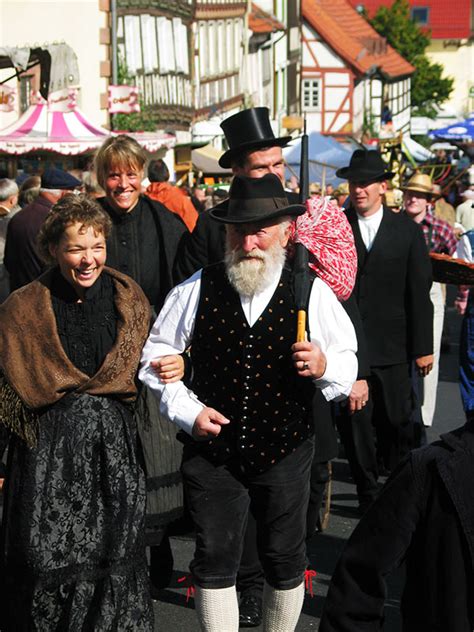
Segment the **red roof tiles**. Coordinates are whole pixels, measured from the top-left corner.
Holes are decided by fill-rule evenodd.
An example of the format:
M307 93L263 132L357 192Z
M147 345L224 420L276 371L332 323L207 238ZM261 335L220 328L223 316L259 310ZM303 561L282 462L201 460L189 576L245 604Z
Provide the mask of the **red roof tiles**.
M415 68L390 46L350 4L347 0L302 0L302 9L303 17L309 24L333 50L358 72L364 74L371 69L376 68L389 78L395 78L413 74Z
M271 33L285 30L285 26L281 23L273 16L259 7L256 3L252 3L252 10L249 16L249 28L255 33Z
M408 0L411 7L423 7L428 9L428 22L427 27L431 32L432 39L463 39L472 36L471 16L474 10L474 5L471 4L471 0L422 0ZM363 5L371 18L372 18L380 6L391 6L393 0L349 0L352 6Z

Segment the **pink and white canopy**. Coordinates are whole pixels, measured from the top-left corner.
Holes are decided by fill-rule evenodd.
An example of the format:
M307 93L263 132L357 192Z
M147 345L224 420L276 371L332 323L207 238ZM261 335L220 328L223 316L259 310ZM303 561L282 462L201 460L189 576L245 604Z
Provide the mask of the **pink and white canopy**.
M50 112L46 104L37 104L31 106L15 123L0 131L0 152L12 155L21 155L33 151L50 151L65 155L77 155L96 150L111 133L108 129L92 125L78 108L70 112ZM174 146L176 141L174 135L170 134L146 133L130 133L147 151L154 153L160 149Z

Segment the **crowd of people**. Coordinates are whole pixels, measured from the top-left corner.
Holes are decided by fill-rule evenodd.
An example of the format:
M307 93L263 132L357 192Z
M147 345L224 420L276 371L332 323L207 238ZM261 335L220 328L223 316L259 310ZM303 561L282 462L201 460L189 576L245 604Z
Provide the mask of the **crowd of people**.
M406 559L407 577L402 606L404 629L466 632L474 627L473 501L469 475L473 470L474 350L474 301L467 286L460 288L456 306L464 314L459 378L467 425L426 447L425 428L433 423L445 304L444 285L433 281L430 252L474 261L473 187L467 187L455 213L426 173L413 173L396 196L389 185L394 174L377 151L358 148L337 175L344 183L334 190L312 183L307 202L286 188L282 149L292 138L274 136L267 108L250 108L221 123L229 147L219 164L232 170L234 180L224 198L199 187L187 192L171 184L165 161L150 160L139 144L126 134L108 138L96 153L92 172L82 178L53 167L22 182L0 179L0 455L6 460L0 555L0 629L7 631L54 630L153 630L152 595L169 584L174 565L170 535L193 529L196 543L191 569L198 623L203 632L231 632L263 624L265 632L295 631L303 605L308 541L324 527L321 510L332 461L342 442L357 492L360 521L339 561L328 592L320 629L326 631L382 629L386 574ZM390 475L381 490L380 477Z

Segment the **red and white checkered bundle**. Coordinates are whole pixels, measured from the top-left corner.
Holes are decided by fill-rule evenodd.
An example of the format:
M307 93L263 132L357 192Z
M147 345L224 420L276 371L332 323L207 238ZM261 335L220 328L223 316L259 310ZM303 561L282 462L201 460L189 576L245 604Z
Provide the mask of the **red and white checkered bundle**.
M357 254L351 227L343 211L334 202L321 197L314 197L307 200L306 204L307 212L298 217L293 227L291 242L303 244L309 252L309 265L315 272L333 291L340 301L347 300L352 292L355 282L357 270Z

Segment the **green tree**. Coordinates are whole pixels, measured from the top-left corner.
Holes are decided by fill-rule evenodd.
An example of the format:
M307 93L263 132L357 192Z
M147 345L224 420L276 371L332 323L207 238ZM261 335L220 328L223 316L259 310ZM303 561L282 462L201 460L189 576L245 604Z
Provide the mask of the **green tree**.
M117 114L113 115L113 129L116 130L131 132L150 131L155 131L157 126L155 121L151 112L144 103L142 98L139 95L140 112L129 114ZM117 76L119 85L134 85L135 82L128 69L126 63L120 55L118 61L118 68Z
M377 32L387 39L388 43L416 68L411 83L411 103L416 114L434 118L436 114L435 105L440 105L448 99L453 87L454 79L447 77L443 77L444 66L430 61L425 52L430 42L430 32L425 32L410 18L410 6L408 0L394 0L392 7L379 7L374 17L370 22Z

